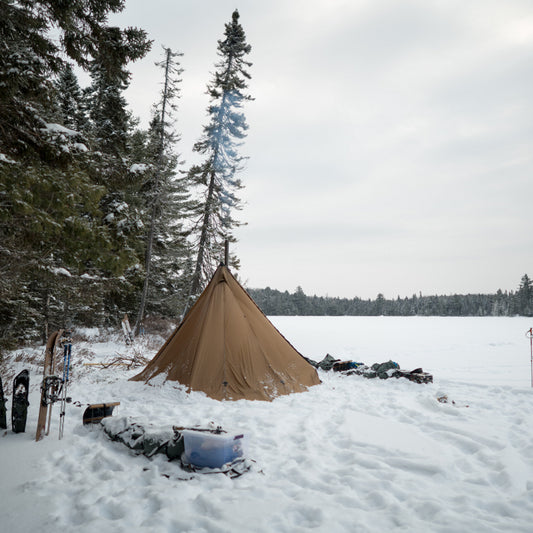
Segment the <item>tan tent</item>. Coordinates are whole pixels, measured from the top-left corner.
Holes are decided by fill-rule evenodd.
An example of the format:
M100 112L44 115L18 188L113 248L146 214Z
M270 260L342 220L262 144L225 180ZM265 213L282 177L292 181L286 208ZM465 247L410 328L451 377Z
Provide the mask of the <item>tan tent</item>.
M269 401L280 395L304 391L310 386L320 383L316 370L275 328L225 266L221 265L204 291L182 322L143 371L131 380L148 381L162 373L168 380L177 381L193 390L202 391L212 398L219 400L233 400L244 399Z

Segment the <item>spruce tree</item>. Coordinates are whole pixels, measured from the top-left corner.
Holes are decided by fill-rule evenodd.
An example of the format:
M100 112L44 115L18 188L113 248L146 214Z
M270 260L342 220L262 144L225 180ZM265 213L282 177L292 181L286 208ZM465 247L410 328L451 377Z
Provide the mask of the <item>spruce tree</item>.
M102 244L106 242L105 229L98 224L99 214L99 202L104 190L94 185L87 174L79 166L69 165L67 169L55 168L39 165L23 166L17 163L1 180L0 195L8 198L0 212L0 270L2 274L2 282L7 281L0 291L0 306L6 310L0 329L5 328L5 334L21 336L34 335L39 332L46 334L47 324L63 327L62 316L68 301L76 304L78 288L77 280L81 282L85 280L82 275L102 267L106 259Z
M51 143L46 126L50 121L50 111L54 107L53 96L54 90L52 78L63 70L68 57L84 68L96 54L108 35L107 18L109 13L120 12L124 7L124 0L71 0L64 2L53 0L0 0L0 109L0 152L16 159L35 155L47 163L65 154L57 147L53 138ZM120 30L123 41L140 45L147 42L145 31L135 28Z
M88 126L84 96L71 64L66 64L64 69L59 75L55 85L56 90L55 97L58 119L63 125L81 134L86 133Z
M50 79L53 73L58 72L61 62L58 56L58 48L46 36L50 23L45 14L27 1L16 2L7 0L1 0L0 6L0 152L8 155L13 158L24 155L30 150L48 158L46 139L42 131L46 124L46 109L51 106L52 85Z
M118 320L125 311L131 311L135 306L135 298L141 278L140 266L143 252L142 239L143 227L141 198L139 192L142 182L132 168L138 161L138 156L132 150L132 138L136 122L127 109L127 103L123 94L129 84L130 74L126 67L129 62L143 57L151 45L136 34L123 33L119 28L107 27L101 36L100 46L94 59L89 66L92 82L86 96L89 104L91 151L87 159L87 168L95 182L107 190L101 200L102 222L107 228L110 237L113 260L100 275L108 280L105 299L106 313L112 322Z
M176 315L179 302L184 302L182 285L187 269L189 251L183 224L189 202L189 192L185 179L177 176L178 157L173 150L179 138L173 127L182 72L179 62L180 53L174 52L169 48L164 48L164 60L156 64L163 70L163 80L160 98L154 109L153 117L146 139L144 165L140 168L144 175L144 183L141 192L145 199L146 223L144 279L137 318L134 330L138 332L146 310L168 316Z
M149 45L144 31L134 28L123 30L109 28L107 24L108 13L122 11L124 0L70 0L64 3L53 0L0 0L0 156L0 272L0 343L3 337L32 334L48 322L58 326L67 311L71 315L86 310L86 316L92 316L92 306L88 305L87 295L93 296L92 283L102 271L122 273L117 267L110 228L102 224L101 202L107 191L96 177L100 174L84 147L93 148L94 144L82 145L72 130L83 129L73 122L72 109L57 102L57 85L53 82L59 75L64 83L69 76L67 65L69 59L85 68L106 44L110 34L134 52L125 54L127 61L140 57ZM70 77L70 87L76 92L74 78ZM79 301L83 293L86 297L83 306ZM115 56L109 54L109 63L115 62Z
M210 120L208 125L203 128L203 134L192 150L204 156L204 161L191 167L188 173L189 180L201 188L203 199L198 204L195 210L196 221L195 230L196 240L194 244L197 251L190 289L191 299L198 294L214 271L217 261L222 254L224 240L235 241L232 231L239 223L234 217L234 211L241 208L240 201L236 194L242 185L236 174L242 169L242 163L245 158L239 155L238 150L248 128L242 109L244 103L252 98L245 93L250 75L246 69L252 65L244 59L251 52L251 46L246 43L245 33L239 21L239 12L234 10L231 22L225 25L224 39L218 41L217 53L220 59L216 64L216 70L207 91L211 99L208 109ZM233 266L238 266L234 259Z
M516 299L516 312L521 315L528 316L533 316L533 284L531 280L527 274L524 275L521 279L520 285L515 297Z

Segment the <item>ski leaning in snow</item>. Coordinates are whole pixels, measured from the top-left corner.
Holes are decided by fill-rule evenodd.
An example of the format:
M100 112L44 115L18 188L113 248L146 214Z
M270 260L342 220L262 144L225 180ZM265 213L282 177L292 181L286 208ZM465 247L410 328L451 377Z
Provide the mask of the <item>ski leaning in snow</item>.
M2 380L0 376L0 429L7 429L6 411L5 402L6 404L6 400L4 397L4 393L3 391Z
M61 393L61 409L60 414L59 435L59 439L61 439L63 435L66 403L72 399L66 397L68 384L72 342L70 338L70 332L65 332L62 341L64 353L63 366L63 375Z
M125 339L126 346L132 343L133 343L133 335L127 314L125 314L123 319L122 322L122 327Z
M56 367L56 351L60 345L62 337L63 329L50 334L45 350L44 361L43 380L41 386L41 397L39 414L36 435L36 441L40 440L49 433L52 408L53 404L58 398L58 391L61 383L61 379L55 375Z
M28 400L29 384L29 370L23 370L15 377L13 385L12 423L12 428L13 432L18 433L25 431L27 415L27 409L29 404Z

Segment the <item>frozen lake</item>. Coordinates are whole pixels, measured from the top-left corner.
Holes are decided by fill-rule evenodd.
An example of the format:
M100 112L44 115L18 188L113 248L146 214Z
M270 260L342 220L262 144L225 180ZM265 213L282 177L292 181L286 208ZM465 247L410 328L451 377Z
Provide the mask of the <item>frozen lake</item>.
M525 335L526 331L533 326L533 318L521 317L268 317L295 347L305 356L318 361L328 353L337 358L359 361L369 364L393 359L406 369L422 367L439 378L465 382L519 386L531 386L530 345Z

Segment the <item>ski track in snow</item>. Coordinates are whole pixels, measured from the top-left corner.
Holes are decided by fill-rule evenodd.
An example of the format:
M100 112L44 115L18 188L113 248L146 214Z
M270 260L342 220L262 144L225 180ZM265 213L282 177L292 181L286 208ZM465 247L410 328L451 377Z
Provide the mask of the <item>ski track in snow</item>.
M204 475L185 472L161 455L150 459L135 455L120 443L109 441L99 427L89 429L81 425L82 408L68 404L64 440L57 441L57 415L53 421L51 435L37 445L32 440L37 417L39 374L34 370L27 433L0 437L2 472L6 472L0 488L0 520L12 533L33 531L43 518L48 526L71 532L269 532L291 533L308 531L374 533L390 530L416 532L531 532L533 517L533 437L532 392L527 383L527 346L524 350L525 386L495 385L489 367L477 382L468 382L461 370L460 379L441 378L421 357L410 368L422 365L435 374L435 384L421 385L402 379L378 380L321 372L322 384L304 393L281 397L272 402L217 402L200 393L188 394L176 384L150 386L126 380L138 371L102 370L75 365L69 394L81 404L120 401L117 416L131 416L142 425L167 430L173 425L206 425L210 420L230 431L244 432L248 440L248 457L255 461L252 471L234 480L222 475ZM471 347L462 332L452 343L443 347L444 359L431 355L447 377L454 372L445 359L462 360L458 351L484 352L494 348L484 337ZM115 349L124 351L124 347L99 345L98 356L103 358ZM390 356L357 358L354 346L350 358L370 362L387 360ZM468 364L480 369L484 362L475 352ZM515 350L514 344L496 339L500 350ZM35 516L20 516L21 508L33 508ZM22 476L18 478L14 460L21 462ZM308 326L309 343L316 333ZM436 401L447 394L448 404Z

